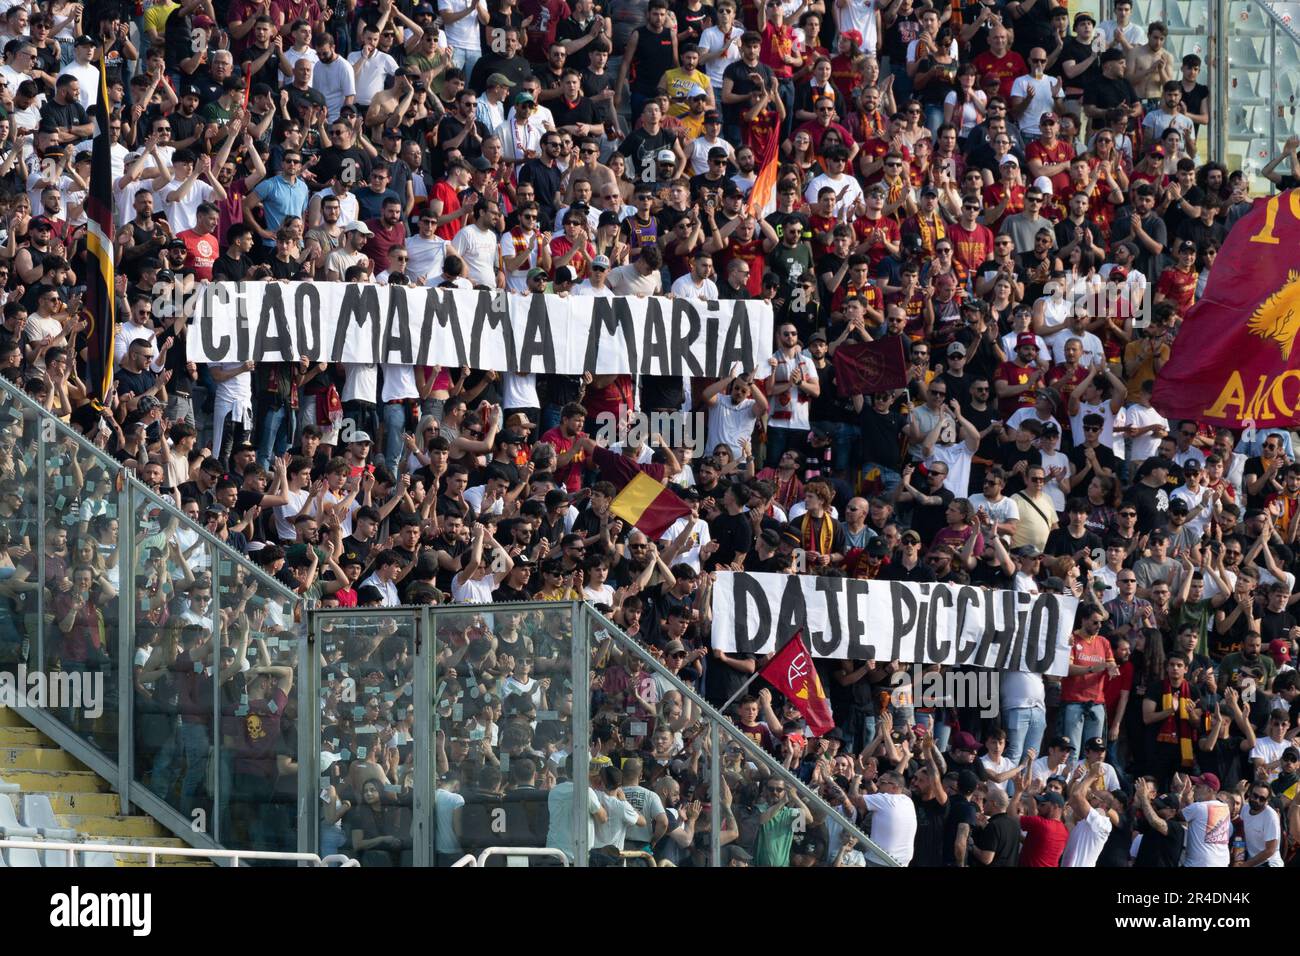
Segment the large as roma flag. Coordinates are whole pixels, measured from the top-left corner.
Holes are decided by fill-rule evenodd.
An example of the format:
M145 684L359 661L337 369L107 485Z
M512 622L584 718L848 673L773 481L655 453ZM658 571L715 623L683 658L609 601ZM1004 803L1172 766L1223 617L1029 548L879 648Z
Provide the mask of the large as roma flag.
M780 691L803 715L813 736L821 736L829 732L835 725L829 701L825 694L812 659L803 641L802 632L798 632L771 659L760 671L761 676Z
M1293 348L1300 331L1300 190L1293 189L1268 199L1257 199L1250 211L1234 225L1218 255L1203 296L1186 315L1167 362L1157 375L1152 404L1169 419L1192 419L1230 428L1286 426L1300 424L1300 351Z
M108 97L104 63L101 55L99 66L99 98L91 113L99 126L92 144L91 177L85 203L87 222L87 271L83 315L87 322L86 341L87 373L86 383L93 399L104 400L112 384L115 325L115 274L113 252L111 143L107 111Z
M640 471L617 494L610 506L611 512L638 528L653 541L658 539L677 519L690 514L690 508L683 500L661 483Z
M847 342L839 347L832 356L832 363L835 369L837 386L845 395L868 394L905 387L907 383L907 363L902 336L889 336L869 343Z

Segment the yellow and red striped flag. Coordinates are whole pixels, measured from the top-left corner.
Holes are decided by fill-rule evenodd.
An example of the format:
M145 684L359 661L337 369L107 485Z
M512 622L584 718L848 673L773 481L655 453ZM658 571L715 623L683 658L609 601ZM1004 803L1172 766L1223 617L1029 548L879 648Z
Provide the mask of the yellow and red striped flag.
M610 506L613 513L638 528L652 540L656 540L679 518L690 514L690 508L679 496L659 482L640 471L617 494Z

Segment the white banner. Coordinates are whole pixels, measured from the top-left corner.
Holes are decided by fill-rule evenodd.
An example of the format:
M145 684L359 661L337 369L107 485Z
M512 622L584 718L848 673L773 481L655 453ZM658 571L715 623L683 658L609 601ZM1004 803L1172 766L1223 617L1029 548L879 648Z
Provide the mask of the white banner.
M773 350L773 310L762 300L703 301L655 297L519 296L500 291L469 291L354 283L217 282L196 293L188 337L187 359L202 363L291 361L304 356L312 360L364 364L439 365L524 373L579 375L583 373L723 377L738 363L749 373L762 367Z
M1073 597L956 585L864 580L808 575L718 572L712 593L712 646L725 652L771 654L802 630L815 657L824 658L951 664L1067 676L1072 632L1079 601Z

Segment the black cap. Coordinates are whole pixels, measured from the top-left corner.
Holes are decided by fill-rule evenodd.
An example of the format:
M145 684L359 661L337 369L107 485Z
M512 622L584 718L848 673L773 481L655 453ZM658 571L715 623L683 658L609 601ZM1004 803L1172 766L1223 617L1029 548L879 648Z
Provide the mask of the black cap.
M1084 745L1084 751L1105 752L1107 748L1106 742L1101 736L1096 736L1088 739Z

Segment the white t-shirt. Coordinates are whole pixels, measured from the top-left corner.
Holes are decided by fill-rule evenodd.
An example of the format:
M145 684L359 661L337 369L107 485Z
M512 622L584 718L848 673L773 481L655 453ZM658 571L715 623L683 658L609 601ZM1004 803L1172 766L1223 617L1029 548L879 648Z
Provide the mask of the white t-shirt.
M533 373L520 374L507 372L502 372L502 407L507 409L522 408L537 408L542 405L537 391L537 375Z
M691 274L687 273L675 280L671 287L671 294L678 298L711 301L718 299L718 291L715 283L710 279L706 279L698 285Z
M877 793L864 795L864 801L872 816L871 839L901 866L906 867L912 860L917 823L915 807L910 795Z
M1170 493L1170 500L1181 500L1186 502L1190 511L1203 502L1205 506L1198 516L1187 523L1197 537L1204 534L1209 525L1213 513L1211 505L1213 493L1210 489L1202 487L1198 492L1192 492L1185 486L1181 486Z
M1014 80L1011 92L1012 97L1029 97L1030 100L1018 122L1019 128L1025 135L1036 136L1040 134L1039 123L1041 117L1052 110L1054 100L1063 98L1064 94L1060 80L1047 74L1037 80L1030 75L1023 75Z
M770 399L769 427L795 429L806 431L810 429L810 419L811 397L801 391L793 388ZM792 372L798 367L806 382L815 382L819 380L815 363L807 354L801 351L792 358L786 357L780 350L772 356L778 362L775 372L774 383L788 382Z
M447 241L438 237L427 239L417 235L407 239L405 244L409 257L407 272L411 277L436 277L441 275L445 259Z
M836 193L838 197L832 211L838 216L851 209L857 201L863 197L863 191L857 179L852 176L845 174L836 179L824 173L812 179L805 191L805 198L810 205L817 201L817 195L823 187L831 187ZM847 191L840 195L847 186Z
M355 74L349 62L342 57L336 55L331 63L317 62L313 68L311 87L325 96L327 112L330 122L336 121L346 98L356 94Z
M492 592L498 587L495 575L490 574L480 578L473 578L467 581L463 581L457 576L452 579L452 594L454 603L473 604L485 604L492 603Z
M1019 510L1013 498L1005 495L995 503L990 501L982 494L978 493L970 496L969 500L977 512L982 506L998 525L1019 520Z
M1096 404L1092 404L1079 400L1079 414L1070 417L1072 437L1076 447L1082 445L1086 440L1086 436L1083 430L1083 419L1086 415L1093 414L1099 415L1104 419L1101 434L1099 441L1102 446L1113 448L1115 436L1113 431L1116 417L1109 400Z
M1246 853L1249 858L1263 851L1269 840L1278 841L1278 847L1262 866L1281 867L1283 863L1280 853L1281 841L1281 833L1280 816L1276 810L1266 805L1260 813L1253 813L1249 808L1241 814L1246 844Z
M290 519L294 518L301 512L310 496L310 491L305 488L298 491L285 491L288 503L274 508L276 533L283 540L293 541L296 536L294 526L290 523Z
M856 30L862 35L861 50L869 56L875 55L878 41L876 28L877 24L877 6L875 0L850 0L847 6L835 8L838 18L838 32L842 33L848 30Z
M720 137L711 141L702 135L692 141L688 161L693 175L702 175L707 172L709 167L708 154L711 149L718 147L727 150L729 156L734 156L734 150L730 144Z
M931 456L926 460L927 467L936 462L946 465L948 472L943 482L943 486L953 493L954 497L966 497L969 490L971 465L973 454L964 440L946 444L937 444L933 447Z
M500 253L504 269L506 261L529 249L529 254L520 267L507 272L506 287L508 291L521 294L528 292L527 279L528 272L538 264L538 249L534 240L536 232L520 236L512 229L502 235L500 241ZM507 404L505 407L514 407Z
M178 201L167 201L166 197L181 188L183 180L177 178L167 185L156 198L163 199L162 210L166 212L169 225L175 234L195 228L197 221L197 209L200 204L209 200L213 193L213 187L201 179L196 180L186 196Z
M635 807L629 802L603 792L596 795L606 811L608 819L603 823L597 821L595 827L595 838L591 845L593 849L610 846L622 851L628 827L636 824L639 814Z
M1080 360L1081 366L1086 369L1095 362L1105 362L1106 358L1102 342L1096 335L1088 331L1076 332L1067 328L1055 333L1047 338L1052 352L1052 359L1055 364L1060 365L1065 363L1065 346L1072 339L1079 339L1083 349L1083 354Z
M1191 804L1183 808L1182 815L1187 824L1187 832L1182 865L1186 867L1204 868L1209 867L1228 867L1230 863L1231 814L1228 806L1216 799Z
M1161 425L1167 430L1169 426L1168 420L1153 408L1133 403L1125 408L1128 426L1141 428L1156 424ZM1128 437L1130 461L1141 461L1154 455L1157 451L1161 439L1154 433L1146 433L1138 437Z
M88 110L97 103L99 92L99 73L97 65L93 63L82 65L74 61L65 66L59 75L72 75L79 81L79 102L84 109Z
M1060 864L1062 868L1075 868L1094 867L1099 856L1112 829L1112 823L1107 814L1096 808L1092 808L1087 817L1076 823L1070 833Z
M717 398L716 402L708 407L708 424L709 448L724 443L728 445L737 459L741 457L740 439L750 440L755 424L755 401L750 397L736 405L730 394L721 394Z
M606 286L598 289L592 286L589 280L582 280L584 281L574 287L571 294L575 296L586 296L613 299L615 294Z
M445 27L448 43L452 48L469 52L481 52L480 30L481 24L478 14L473 13L459 19ZM482 0L440 0L436 8L449 13L457 13L473 6L482 6Z
M466 275L475 283L493 288L497 287L496 267L498 254L498 238L495 232L481 228L476 224L470 223L461 228L451 242L452 249L466 262Z
M741 38L745 32L743 27L734 23L730 33L732 42L724 54L708 62L704 68L711 84L714 88L715 96L720 96L725 69L741 57ZM720 28L711 25L701 33L698 46L701 60L708 54L722 49L725 39ZM696 172L703 173L704 169Z
M361 68L359 72L354 72L357 106L368 107L374 96L383 90L386 78L397 73L397 63L390 55L376 49L372 56ZM349 65L362 61L363 51L359 50L350 54L348 58ZM477 46L477 18L470 17L461 22L473 23Z
M1281 754L1287 749L1295 745L1290 740L1274 741L1271 737L1263 736L1257 738L1256 744L1250 753L1250 760L1260 759L1267 763L1271 763L1280 759ZM1279 775L1279 768L1274 767L1268 774L1268 783L1274 781Z
M1004 773L1016 767L1016 763L1004 755L995 762L986 754L980 758L980 762L987 772L996 773ZM996 782L988 779L987 786L996 787L1006 792L1008 781Z
M700 556L700 549L712 540L707 522L697 519L687 547L679 554L674 563L682 563L691 566L697 573L701 571ZM665 531L660 540L667 546L671 544L681 533L691 519L687 516L678 519Z

